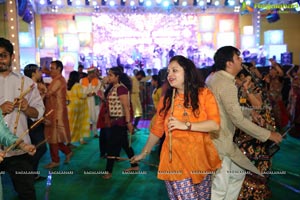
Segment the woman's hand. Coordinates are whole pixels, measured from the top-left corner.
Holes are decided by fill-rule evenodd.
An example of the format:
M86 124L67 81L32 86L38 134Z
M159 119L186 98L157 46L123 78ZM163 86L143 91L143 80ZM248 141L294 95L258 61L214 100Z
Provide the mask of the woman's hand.
M243 84L242 85L244 90L247 91L250 87L251 89L251 76L249 79L248 75L243 82Z
M127 128L130 134L133 134L134 130L134 128L131 122L127 123Z
M0 163L4 160L5 156L5 152L0 152Z
M255 111L253 110L251 113L252 118L253 122L254 122L259 125L259 126L264 127L266 122L265 121L261 115Z
M180 121L174 117L172 115L170 118L169 116L168 126L168 130L171 131L176 129L181 130L187 130L188 128L185 124L184 122Z
M12 102L6 101L0 106L1 111L2 109L2 114L10 114L14 109L14 104Z
M139 161L144 159L147 154L145 153L141 153L141 154L134 156L130 159L130 163L135 163L139 162Z

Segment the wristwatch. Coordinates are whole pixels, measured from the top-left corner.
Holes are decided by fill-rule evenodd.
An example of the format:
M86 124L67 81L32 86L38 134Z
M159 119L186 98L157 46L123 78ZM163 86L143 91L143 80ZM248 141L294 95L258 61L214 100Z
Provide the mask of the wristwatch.
M191 130L191 124L188 120L187 122L185 122L186 127L187 125L187 130Z

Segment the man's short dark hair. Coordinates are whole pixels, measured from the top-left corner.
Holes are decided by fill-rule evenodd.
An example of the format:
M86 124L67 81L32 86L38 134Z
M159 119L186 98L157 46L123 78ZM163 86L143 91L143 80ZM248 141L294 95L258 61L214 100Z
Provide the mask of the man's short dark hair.
M11 57L14 51L14 48L11 42L8 40L2 37L0 39L0 47L6 49L7 53L8 51Z
M78 70L79 68L84 69L84 66L81 64L78 65Z
M32 78L32 74L36 72L37 69L39 69L38 65L34 64L29 64L25 66L24 71L24 75L30 78Z
M233 61L233 58L234 54L240 55L240 51L236 47L230 46L226 46L219 48L216 52L214 56L214 69L217 71L221 70L225 70L226 68L226 62L231 61Z
M64 71L63 70L63 63L59 60L54 60L56 61L52 61L51 64L54 63L55 64L57 69L60 69L60 72Z

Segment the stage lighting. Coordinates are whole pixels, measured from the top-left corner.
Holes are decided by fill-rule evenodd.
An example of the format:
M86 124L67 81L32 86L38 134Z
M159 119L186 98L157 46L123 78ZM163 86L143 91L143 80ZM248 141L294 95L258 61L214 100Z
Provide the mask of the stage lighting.
M101 5L105 6L106 5L106 1L108 0L101 0Z
M165 0L164 2L163 0L163 7L169 7L170 4L169 1Z
M215 0L214 4L215 6L219 6L220 5L220 1L219 0Z
M139 0L138 4L139 2L139 6L143 6L144 2L144 0Z
M114 0L110 0L109 5L112 7L116 5L114 4L116 4Z
M85 0L85 5L88 6L90 5L90 0Z
M182 3L182 6L187 6L187 1L184 0Z
M33 18L32 12L28 9L27 10L26 8L25 13L22 18L24 22L28 23L29 24L32 22Z
M204 0L200 0L198 4L201 8L202 7L205 5Z
M235 0L225 0L224 5L227 6L234 6L235 4Z
M151 0L147 0L145 3L146 7L151 7L152 5L152 4Z
M45 0L40 0L39 3L39 4L44 5L45 4Z
M67 0L67 5L70 6L72 5L72 0Z
M126 0L120 0L120 4L121 6L125 6L126 4Z
M60 6L61 4L62 6L62 1L61 0L57 0L56 3L56 4Z
M47 0L47 5L52 5L52 0Z
M197 6L198 5L198 1L200 0L193 0L193 6Z
M80 6L81 5L81 1L80 0L76 0L76 4L75 2L76 6Z
M97 1L94 0L92 4L94 5L92 6L97 6Z
M211 5L212 4L212 0L207 0L206 3L207 5Z
M134 0L131 0L130 3L131 8L132 7L136 5L135 4Z
M267 14L266 18L269 23L272 23L277 21L281 18L280 17L277 11L275 10L271 12L272 13Z
M161 4L162 0L156 0L157 5L158 4Z
M179 5L179 0L172 0L174 1L174 5L177 6Z

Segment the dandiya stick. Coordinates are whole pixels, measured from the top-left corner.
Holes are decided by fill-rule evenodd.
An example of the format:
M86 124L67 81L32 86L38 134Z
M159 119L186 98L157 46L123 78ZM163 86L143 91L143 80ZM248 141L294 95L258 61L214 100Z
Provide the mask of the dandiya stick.
M17 115L15 121L14 126L13 133L16 134L17 129L20 116L21 106L21 104L19 104L18 109Z
M5 151L5 153L7 153L14 148L20 144L25 136L29 133L29 131L36 127L36 126L42 122L45 118L46 117L50 115L53 111L53 109L52 109L43 117L42 117L33 124L32 125L30 128L23 132L15 143L8 147Z
M131 159L128 158L119 157L113 156L108 156L105 158L109 159L113 159L115 160L126 161ZM141 160L137 161L150 166L158 167L158 165L154 164Z
M25 96L33 89L35 85L33 84L28 88L26 89L28 90L23 91L17 99L15 99L15 102L14 100L13 105L16 105L18 101L19 100L20 100Z
M36 145L36 149L40 147L42 145L47 142L50 137L49 137L47 138L46 138L42 141Z
M19 97L20 98L15 99L13 103L13 107L14 106L18 103L18 100L22 99L25 95L23 94L27 91L29 92L31 89L32 84L25 92L23 92L24 84L24 78L23 76L21 83L21 93ZM13 134L16 134L18 124L20 116L21 110L21 103L19 103L18 108L18 109L14 125Z
M129 131L129 147L131 147L132 139L132 135Z
M172 162L172 132L170 131L168 131L169 139L169 162ZM173 116L174 106L174 102L176 89L174 87L173 90L171 102L171 116Z

